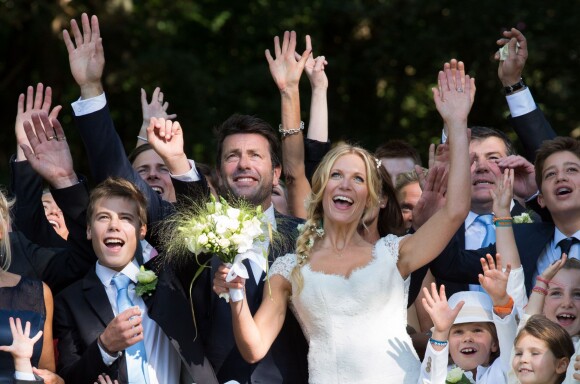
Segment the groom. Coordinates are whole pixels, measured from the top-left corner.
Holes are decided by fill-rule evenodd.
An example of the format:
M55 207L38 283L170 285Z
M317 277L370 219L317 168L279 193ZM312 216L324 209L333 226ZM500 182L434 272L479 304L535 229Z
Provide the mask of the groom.
M234 380L240 383L308 383L307 358L307 344L296 318L288 310L283 328L266 356L259 362L252 364L245 361L238 350L234 339L230 305L218 297L212 290L213 276L221 262L214 256L210 267L199 278L192 296L196 311L198 332L203 339L206 354L213 366L220 383ZM278 184L281 171L281 147L277 134L269 124L257 117L245 115L232 115L218 129L217 167L223 196L242 198L256 206L260 206L273 228L282 239L274 244L263 244L264 249L268 249L268 255L270 263L277 257L293 251L297 233L298 219L282 215L275 211L271 200L272 188ZM172 175L182 175L172 177L178 201L187 194L192 182L199 182L203 178L185 157L182 144L150 135L149 142L163 159ZM259 307L263 296L265 274L249 261L244 261L250 276L246 283L246 296L253 315ZM180 127L176 132L181 133Z

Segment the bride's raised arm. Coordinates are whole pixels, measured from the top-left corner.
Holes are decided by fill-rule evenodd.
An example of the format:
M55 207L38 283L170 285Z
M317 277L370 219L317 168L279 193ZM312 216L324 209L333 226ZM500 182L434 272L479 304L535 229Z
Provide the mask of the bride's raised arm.
M438 88L433 88L434 99L437 109L449 131L450 163L446 201L445 205L437 212L414 234L405 238L400 242L398 268L401 275L405 277L415 270L428 263L439 255L466 218L470 208L470 165L468 149L469 145L467 134L467 118L471 105L471 89L474 85L469 76L459 71L452 72L449 68L438 73Z
M291 292L291 283L280 275L274 275L269 278L269 282L265 283L262 303L254 317L250 312L245 294L243 300L235 302L230 299L231 311L233 328L236 344L243 358L250 363L255 363L259 361L266 355L274 341L280 332L284 323L289 299ZM231 289L243 289L245 285L244 279L238 277L230 282L224 281L229 270L226 266L221 265L215 275L213 289L217 295L226 293Z

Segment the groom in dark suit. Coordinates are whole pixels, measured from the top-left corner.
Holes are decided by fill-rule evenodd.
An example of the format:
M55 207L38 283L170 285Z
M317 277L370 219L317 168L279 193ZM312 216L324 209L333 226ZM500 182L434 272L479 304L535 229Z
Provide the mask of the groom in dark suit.
M158 274L158 283L155 289L140 297L136 290L140 283L137 276L139 268L134 255L140 251L139 241L146 233L146 202L144 197L134 185L124 179L108 179L93 190L87 212L87 236L91 241L98 260L94 268L81 280L64 290L55 300L55 317L54 324L59 352L58 373L69 383L93 383L100 374L105 373L125 384L136 370L144 377L149 377L148 383L178 383L183 376L198 383L217 383L213 370L204 355L200 340L194 342L195 336L189 321L190 317L188 301L171 268L161 268L159 257L151 260L144 266ZM126 279L128 283L121 287L118 279ZM133 368L136 360L140 369ZM124 297L130 305L121 302Z
M264 244L264 249L268 248L270 264L277 257L293 251L297 232L298 219L282 215L275 211L271 199L272 189L278 182L281 171L280 142L275 132L269 124L258 118L246 115L232 115L218 129L217 165L220 181L220 193L227 197L242 198L257 206L261 206L266 218L281 238L273 244ZM232 380L242 383L308 383L307 358L307 344L296 318L289 310L282 330L266 356L258 363L250 364L243 359L235 343L233 332L230 305L216 296L212 289L213 275L220 263L214 256L210 267L200 276L192 297L195 306L199 333L203 339L206 353L214 368L220 383ZM197 173L182 152L182 144L173 145L171 141L149 135L149 141L162 158L172 174L182 176L172 178L176 192L178 203L183 196L189 194L188 189L194 180L203 180L203 175ZM256 312L262 301L265 274L250 262L245 262L250 276L246 285L246 295L252 314ZM190 284L187 277L181 284Z

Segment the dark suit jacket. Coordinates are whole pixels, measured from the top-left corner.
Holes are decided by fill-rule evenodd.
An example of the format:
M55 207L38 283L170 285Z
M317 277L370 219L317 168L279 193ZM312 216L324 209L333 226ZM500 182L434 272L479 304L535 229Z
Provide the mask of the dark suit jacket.
M447 297L449 297L454 293L461 291L468 290L468 284L479 284L478 278L478 274L483 273L480 261L480 257L485 257L487 251L495 257L495 243L493 246L493 253L491 247L478 250L465 250L465 228L463 224L440 255L430 263L423 267L412 273L411 284L409 292L409 304L413 303L419 293L423 279L427 271L430 269L438 284L445 284ZM528 269L535 268L535 260L533 268L531 265L525 266L522 248L526 245L527 240L524 236L530 235L515 229L522 226L526 226L529 224L515 224L513 228L525 273ZM511 212L512 216L520 215L525 212L525 208L516 202ZM526 264L533 261L526 259Z
M44 380L40 377L35 375L36 380L22 380L14 379L13 382L15 384L23 384L44 383Z
M234 339L230 305L216 295L212 289L213 275L220 262L215 256L209 264L213 267L207 269L200 275L192 292L192 300L194 304L199 333L204 342L206 353L215 370L220 384L229 380L235 380L242 384L251 383L308 383L307 356L307 344L298 322L291 311L287 311L286 318L281 331L266 356L257 364L249 364L241 356ZM297 234L296 227L302 220L276 213L277 231L281 238L270 247L269 258L270 265L277 257L294 251ZM262 301L264 285L263 279L256 283L252 273L246 285L246 295L251 313L255 314ZM180 269L182 285L188 287L196 270L196 266L186 266ZM188 184L177 180L173 180L179 203L183 195L187 193Z
M13 217L12 225L13 229L21 231L29 240L41 246L61 248L66 246L66 240L59 236L47 220L41 200L43 187L43 180L41 176L35 172L28 161L15 161L15 155L10 160L11 175L10 182L10 193L16 198L15 203L12 209Z
M536 151L542 144L546 140L554 139L557 135L539 107L537 107L536 110L515 118L510 116L510 122L523 146L524 150L523 156L532 163L534 163Z
M93 383L99 374L105 373L122 383L127 383L127 372L124 354L109 367L104 364L96 340L114 316L104 288L93 267L84 278L68 288L55 298L55 308L54 332L58 342L59 355L58 372L66 382L77 383ZM142 296L147 307L149 317L158 324L178 351L186 368L197 383L217 383L213 370L204 355L201 339L194 340L195 336L191 318L189 301L173 273L172 269L162 265L162 259L155 258L145 265L159 275L159 282L152 296Z
M57 204L61 205L70 234L65 248L52 248L42 247L30 241L21 232L11 232L10 237L12 252L12 262L8 270L14 273L41 280L47 283L55 294L67 286L83 277L95 262L96 258L89 243L86 239L86 232L83 227L76 225L72 219L84 221L84 215L88 200L88 192L84 184L80 183L70 187L53 191L53 195Z

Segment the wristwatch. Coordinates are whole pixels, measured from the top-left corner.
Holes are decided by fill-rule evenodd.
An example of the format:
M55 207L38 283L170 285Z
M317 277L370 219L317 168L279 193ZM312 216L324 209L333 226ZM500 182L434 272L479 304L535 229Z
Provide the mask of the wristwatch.
M504 92L506 96L509 95L513 94L513 93L522 89L526 87L526 85L523 80L523 78L519 78L521 79L516 83L512 85L505 87L504 88Z

